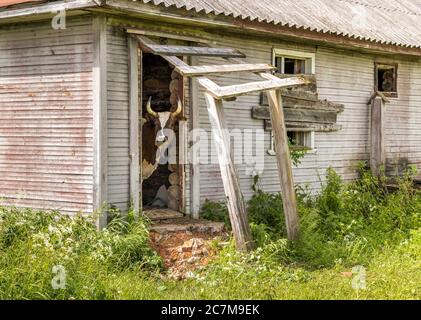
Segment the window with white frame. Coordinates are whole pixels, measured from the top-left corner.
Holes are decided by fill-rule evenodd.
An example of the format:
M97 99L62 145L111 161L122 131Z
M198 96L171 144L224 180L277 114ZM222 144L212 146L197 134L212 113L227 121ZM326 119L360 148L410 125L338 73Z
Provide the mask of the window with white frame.
M292 130L294 131L287 131L287 134L292 150L311 152L309 153L315 152L315 131L298 131ZM275 141L274 136L272 130L271 137L271 143L270 148L268 151L268 155L276 155L275 146Z
M298 51L279 49L274 49L273 56L273 65L276 66L277 73L282 74L315 74L315 53L302 52ZM300 150L313 151L315 150L314 141L315 135L314 131L287 130L287 134L293 149ZM271 149L267 151L271 155L275 155L273 131L271 137Z
M274 53L273 55L274 59L273 63L277 69L277 73L284 74L315 74L315 53L310 53L290 50L278 49L274 49Z

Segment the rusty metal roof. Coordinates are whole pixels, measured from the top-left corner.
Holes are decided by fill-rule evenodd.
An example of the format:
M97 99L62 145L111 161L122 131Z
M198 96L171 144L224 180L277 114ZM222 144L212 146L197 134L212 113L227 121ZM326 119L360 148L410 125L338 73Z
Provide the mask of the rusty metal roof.
M237 18L325 33L329 33L347 37L359 39L386 44L417 48L421 48L421 0L290 0L136 0L146 3L168 7L175 7L199 13L230 16Z

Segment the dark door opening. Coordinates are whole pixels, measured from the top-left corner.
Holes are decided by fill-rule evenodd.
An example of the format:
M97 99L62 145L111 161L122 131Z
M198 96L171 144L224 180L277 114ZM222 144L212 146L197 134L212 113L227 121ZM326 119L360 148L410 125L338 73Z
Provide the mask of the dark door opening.
M178 164L178 149L177 147L176 163L163 163L162 159L168 159L168 149L160 162L158 154L166 149L169 139L173 139L173 143L179 144L179 128L177 120L172 121L172 116L178 112L178 99L182 99L183 92L182 77L177 73L173 71L173 67L164 59L160 56L152 54L142 53L142 156L141 160L143 181L142 186L142 204L145 209L152 208L167 208L173 210L180 211L181 199L180 167ZM165 140L161 141L159 137L163 137L163 133L162 128L173 130L174 133L172 137L167 136ZM150 108L147 108L148 101L150 101Z

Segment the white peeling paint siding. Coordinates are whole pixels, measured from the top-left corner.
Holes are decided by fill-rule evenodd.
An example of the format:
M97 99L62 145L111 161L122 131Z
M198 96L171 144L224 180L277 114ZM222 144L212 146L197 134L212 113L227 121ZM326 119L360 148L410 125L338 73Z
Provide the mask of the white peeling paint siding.
M0 27L0 197L0 204L39 209L53 209L72 214L78 212L91 213L93 198L93 156L92 73L93 57L92 34L92 20L88 17L68 19L66 30L53 30L50 21L4 27Z
M129 185L130 181L129 156L129 99L128 60L128 50L127 35L122 29L110 26L108 26L107 39L107 57L108 63L107 68L108 78L107 82L108 86L108 186L108 201L110 205L114 205L124 212L128 209L130 198Z

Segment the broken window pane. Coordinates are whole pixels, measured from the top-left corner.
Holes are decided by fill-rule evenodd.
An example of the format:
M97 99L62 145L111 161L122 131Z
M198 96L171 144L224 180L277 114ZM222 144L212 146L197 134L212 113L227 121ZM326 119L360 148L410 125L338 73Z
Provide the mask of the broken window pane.
M381 92L388 93L397 93L397 65L381 64L376 64L376 72L375 76L376 80L376 89Z

